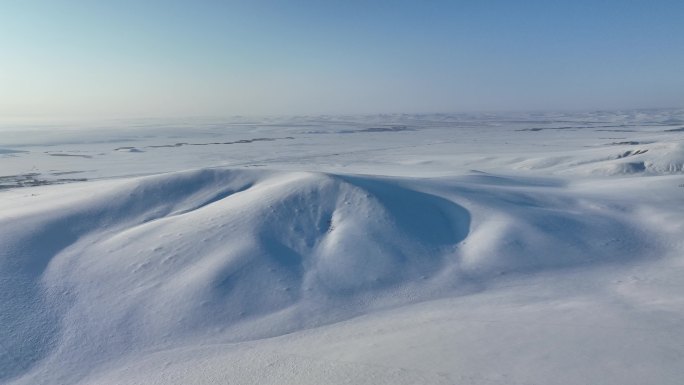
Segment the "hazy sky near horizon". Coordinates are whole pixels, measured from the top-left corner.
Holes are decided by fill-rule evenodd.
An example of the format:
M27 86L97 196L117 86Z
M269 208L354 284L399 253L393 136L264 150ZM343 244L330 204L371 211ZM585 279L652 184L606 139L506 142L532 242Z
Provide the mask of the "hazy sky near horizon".
M684 107L684 0L506 1L172 1L64 1L0 0L0 117L149 117L254 114L313 114L399 112L454 112L484 110L552 110Z

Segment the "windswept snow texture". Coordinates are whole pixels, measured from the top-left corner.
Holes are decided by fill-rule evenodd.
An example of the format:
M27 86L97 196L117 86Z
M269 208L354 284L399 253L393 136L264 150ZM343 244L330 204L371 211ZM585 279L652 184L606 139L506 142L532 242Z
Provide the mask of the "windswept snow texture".
M684 376L684 139L684 110L659 110L612 113L499 115L393 115L354 117L235 118L223 121L119 122L109 127L74 125L0 127L0 383L15 384L564 384L679 384Z

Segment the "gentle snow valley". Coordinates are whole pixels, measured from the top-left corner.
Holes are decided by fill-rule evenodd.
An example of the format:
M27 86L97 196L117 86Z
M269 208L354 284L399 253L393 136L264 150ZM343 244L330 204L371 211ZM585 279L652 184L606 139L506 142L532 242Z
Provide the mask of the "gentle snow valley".
M684 109L586 113L329 116L40 123L15 121L0 124L0 384L443 384L506 385L605 384L681 384L684 379Z

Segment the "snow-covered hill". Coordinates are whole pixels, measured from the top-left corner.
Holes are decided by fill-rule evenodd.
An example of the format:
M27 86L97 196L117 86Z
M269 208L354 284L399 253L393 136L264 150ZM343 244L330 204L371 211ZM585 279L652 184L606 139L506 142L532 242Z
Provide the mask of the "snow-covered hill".
M443 119L438 122L411 120L413 126L387 129L307 129L309 139L278 139L202 146L181 156L205 165L189 171L158 172L168 168L182 169L185 164L141 140L125 150L103 156L50 147L50 152L94 157L58 156L59 164L94 168L81 174L102 180L81 181L64 177L66 169L41 169L5 177L7 188L0 196L0 381L13 384L282 383L455 384L677 384L684 376L684 262L684 182L680 132L639 128L623 143L587 147L597 132L565 134L574 141L558 155L533 136L547 131L508 131L502 139L495 127L484 128L475 139L492 141L460 153L447 151L468 146L436 138L449 132ZM215 146L260 145L269 153L254 152L244 166L221 167ZM12 144L0 160L13 167L43 157L33 145ZM136 155L152 161L136 169L125 169ZM668 141L633 144L658 135L667 135ZM265 169L253 169L258 159L271 159ZM398 148L370 139L383 137ZM265 124L250 131L270 130ZM189 144L171 147L182 152Z

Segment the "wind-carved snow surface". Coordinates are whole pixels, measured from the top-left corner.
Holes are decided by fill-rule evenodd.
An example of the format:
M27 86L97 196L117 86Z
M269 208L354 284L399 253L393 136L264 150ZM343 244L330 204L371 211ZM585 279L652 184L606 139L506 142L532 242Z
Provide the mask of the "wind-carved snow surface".
M86 150L87 146L111 146L112 132L85 130L84 145L22 143L16 131L1 160L16 170L4 177L0 209L0 382L14 384L190 384L194 383L315 384L330 383L425 384L678 384L684 376L684 263L684 183L678 111L604 115L496 117L430 116L371 117L331 125L330 118L300 118L290 125L265 121L236 128L237 138L207 139L189 129L140 127L122 151ZM224 164L229 147L248 158L240 164ZM91 157L57 156L49 168L40 165L47 152ZM182 145L161 148L165 136L183 136ZM448 140L450 124L472 147ZM143 156L148 162L135 169L125 169L135 158L109 158ZM168 168L183 169L186 161L206 164L193 170L165 172ZM83 178L71 178L69 167L81 165ZM596 140L609 129L620 138ZM244 141L245 133L270 140ZM548 132L563 133L554 145ZM561 154L549 148L566 143ZM229 146L256 146L253 151Z

